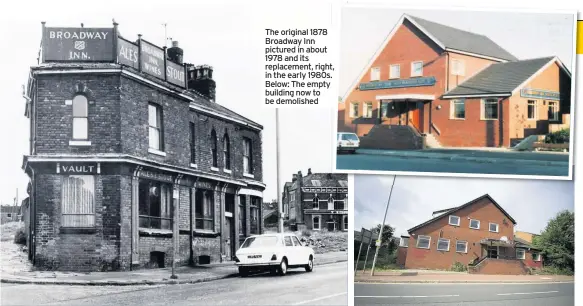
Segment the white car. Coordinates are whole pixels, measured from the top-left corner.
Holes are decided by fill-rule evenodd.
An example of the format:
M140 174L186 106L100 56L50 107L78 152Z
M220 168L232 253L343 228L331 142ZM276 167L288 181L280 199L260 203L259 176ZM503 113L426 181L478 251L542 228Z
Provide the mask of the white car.
M343 151L351 153L355 153L357 149L358 149L360 144L360 140L358 136L356 134L352 133L339 132L338 134L337 132L337 152L343 152Z
M295 234L288 233L282 234L266 234L250 236L244 242L236 253L235 262L238 267L239 273L242 277L247 276L250 271L263 271L267 270L274 274L285 275L289 268L299 268L303 267L308 272L313 271L314 252L312 248L303 245Z

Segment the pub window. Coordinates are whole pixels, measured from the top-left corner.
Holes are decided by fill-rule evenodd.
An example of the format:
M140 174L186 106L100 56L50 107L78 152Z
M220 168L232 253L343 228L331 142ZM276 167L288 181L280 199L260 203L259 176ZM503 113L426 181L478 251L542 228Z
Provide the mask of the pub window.
M212 163L212 167L218 168L218 165L217 138L215 130L213 129L211 132L211 143Z
M190 163L192 164L196 164L196 137L195 124L194 122L190 122Z
M239 210L238 214L239 222L239 234L240 236L244 236L246 231L245 209L246 203L246 197L245 195L241 195L240 197L239 195Z
M549 101L548 104L549 107L548 112L549 112L548 115L549 121L559 121L559 107L557 102L555 101Z
M376 81L380 80L380 68L378 67L375 67L371 68L371 77L370 75L371 81Z
M491 99L483 99L482 102L481 108L482 112L482 116L481 116L483 120L494 120L498 119L498 99L494 98L489 98Z
M196 190L195 209L195 228L201 230L214 231L214 192L210 190Z
M145 180L140 180L139 185L139 226L143 228L163 229L170 230L172 229L172 216L171 185L155 181Z
M423 62L421 61L416 61L411 63L411 77L418 77L423 76Z
M94 192L95 188L94 180L94 176L82 175L77 176L65 176L62 186L62 215L61 226L66 227L83 227L81 228L92 227L95 225L95 196Z
M451 118L454 119L465 119L465 100L461 99L462 100L452 100L451 103Z
M400 78L400 65L398 64L392 64L394 65L390 65L390 74L389 78L392 79L396 79Z
M230 142L229 137L227 133L225 133L223 143L223 152L224 164L224 168L228 170L231 168L230 165Z
M359 112L358 111L358 102L352 102L350 106L350 117L353 118L357 117Z
M248 138L243 138L244 152L243 151L244 169L244 173L248 174L252 174L253 169L252 148L252 143L250 139Z
M363 117L366 118L372 118L372 109L373 107L372 102L365 102L363 105Z
M260 234L259 229L259 207L260 203L259 202L260 198L252 196L251 198L250 213L250 220L251 234Z
M150 103L148 108L148 112L149 118L148 116L149 130L149 147L156 150L163 151L163 129L162 114L162 110L161 106L151 103Z
M76 95L73 99L72 103L73 107L73 139L83 140L88 138L88 103L87 98L83 95Z
M528 100L528 104L527 108L528 118L530 120L536 120L537 118L537 104L536 100Z

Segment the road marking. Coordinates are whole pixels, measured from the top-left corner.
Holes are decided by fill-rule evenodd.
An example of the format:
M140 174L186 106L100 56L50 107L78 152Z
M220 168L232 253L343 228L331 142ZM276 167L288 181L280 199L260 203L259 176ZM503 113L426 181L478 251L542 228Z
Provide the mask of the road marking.
M348 293L346 292L341 292L343 293L339 293L326 296L314 299L303 301L293 304L291 305L300 305L307 304L313 302L322 300L338 296L342 295L346 295Z
M496 294L500 296L515 295L521 295L538 294L556 293L558 293L558 291L546 291L544 292L535 292L517 293L506 293Z
M431 298L450 297L459 297L459 295L436 295L434 296L353 296L356 298Z
M364 285L505 285L526 285L561 284L573 284L575 281L550 281L552 282L544 281L520 282L434 282L436 281L428 282L359 282L357 281L353 284Z

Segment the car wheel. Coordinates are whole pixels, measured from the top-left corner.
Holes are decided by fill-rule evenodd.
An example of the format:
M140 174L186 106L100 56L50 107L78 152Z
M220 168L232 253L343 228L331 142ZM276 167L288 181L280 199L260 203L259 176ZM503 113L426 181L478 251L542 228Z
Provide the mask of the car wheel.
M313 259L311 255L310 257L308 263L305 267L306 272L312 272L313 270Z
M248 269L244 267L240 267L238 268L239 272L239 275L242 277L247 277L248 275Z
M280 276L283 276L287 274L287 268L288 270L287 263L287 262L285 258L283 258L278 268L278 272Z

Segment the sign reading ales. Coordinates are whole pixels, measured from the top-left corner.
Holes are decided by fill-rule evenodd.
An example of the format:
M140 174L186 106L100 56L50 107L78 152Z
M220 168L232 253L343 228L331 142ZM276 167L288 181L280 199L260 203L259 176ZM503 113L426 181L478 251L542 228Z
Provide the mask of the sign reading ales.
M139 69L139 64L138 60L139 60L138 54L139 50L138 46L122 38L118 38L117 48L118 58L118 63L129 66L136 69Z
M113 61L114 57L113 42L114 36L112 28L61 28L45 27L43 34L43 61Z

